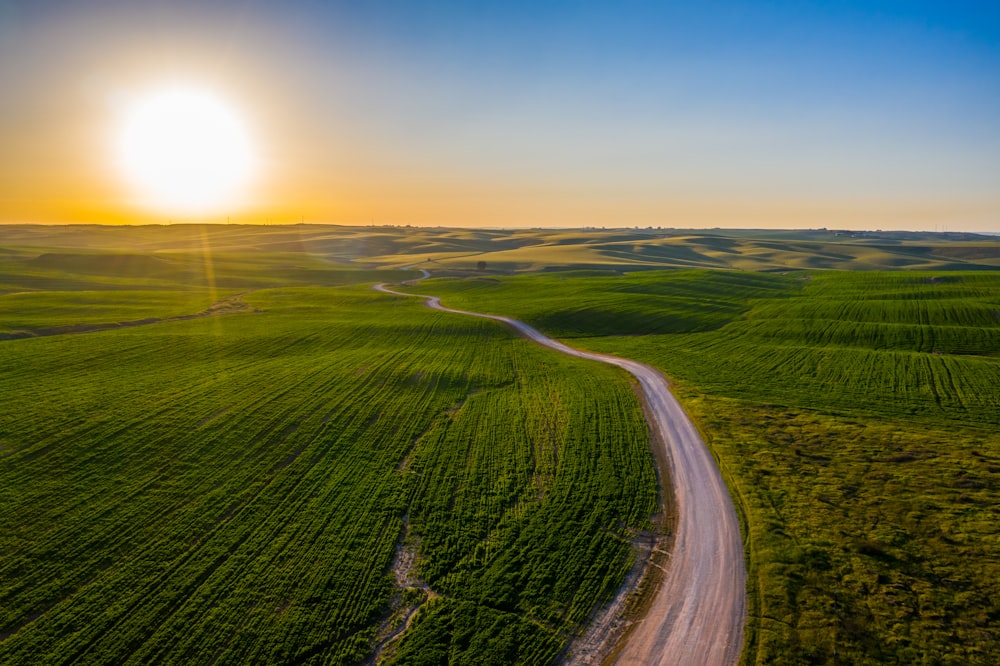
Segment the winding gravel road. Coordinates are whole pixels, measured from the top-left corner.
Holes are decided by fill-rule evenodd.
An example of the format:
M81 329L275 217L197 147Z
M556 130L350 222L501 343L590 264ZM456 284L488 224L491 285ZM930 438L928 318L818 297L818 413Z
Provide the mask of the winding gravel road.
M578 350L545 336L527 324L508 317L457 310L443 306L437 296L420 296L435 310L502 321L522 335L546 347L576 357L612 364L630 372L638 381L648 406L647 417L665 446L670 464L677 516L670 559L664 578L646 615L630 633L616 663L652 665L730 666L739 660L746 617L746 575L743 550L736 512L718 468L692 422L671 392L667 381L659 371L645 364L623 358ZM374 289L391 295L418 296L397 292L380 283ZM422 279L430 275L424 270Z

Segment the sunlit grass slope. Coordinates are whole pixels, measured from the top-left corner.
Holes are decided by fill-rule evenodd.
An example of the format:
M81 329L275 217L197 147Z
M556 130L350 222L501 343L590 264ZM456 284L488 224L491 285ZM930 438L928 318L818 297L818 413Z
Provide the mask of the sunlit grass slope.
M107 249L81 251L74 248L36 248L0 252L0 339L15 336L47 335L92 327L109 326L195 315L261 288L284 286L353 284L403 278L407 274L397 270L367 269L356 264L332 261L306 253L216 252L209 247L196 252L141 252Z
M564 358L514 338L496 323L431 312L413 300L374 294L367 287L262 289L246 297L257 312L107 331L0 342L0 390L6 399L0 418L0 650L2 663L193 663L354 663L371 655L379 636L387 634L392 602L424 606L397 651L400 662L445 658L455 663L546 663L622 580L630 562L629 531L647 527L658 498L642 414L624 376L610 369ZM431 592L399 590L391 567L403 542L417 553L416 575Z
M266 287L319 284L329 286L404 277L401 272L389 270L367 270L355 264L332 261L306 253L222 252L210 248L202 251L143 253L104 250L96 252L64 251L23 251L14 256L0 254L0 292L48 290L127 290L146 289L167 290L216 289L243 290Z
M377 256L369 259L387 265L405 266L417 262L423 268L474 270L482 260L492 272L522 272L564 270L576 268L627 270L644 270L662 268L723 268L747 270L810 269L880 270L893 269L950 270L967 268L1000 269L1000 243L967 244L962 246L915 243L890 245L878 244L874 241L806 241L739 239L707 235L644 235L622 241L595 233L591 236L563 238L561 234L541 235L532 243L517 247L496 247L494 243L481 243L479 251L428 251L423 253L408 247L405 252Z
M995 508L1000 500L1000 273L800 272L777 274L681 271L596 277L573 274L532 275L488 280L432 280L418 289L443 296L444 303L520 317L579 346L638 359L660 367L674 380L683 402L699 424L745 514L752 603L745 660L749 663L901 663L992 664L1000 661L1000 533Z

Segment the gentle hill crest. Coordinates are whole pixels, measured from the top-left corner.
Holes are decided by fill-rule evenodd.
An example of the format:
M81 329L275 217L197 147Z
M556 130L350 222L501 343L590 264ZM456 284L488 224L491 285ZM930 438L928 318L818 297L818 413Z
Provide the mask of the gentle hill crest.
M580 229L474 229L399 227L354 227L315 224L275 225L163 225L103 227L92 225L9 225L0 227L0 246L7 247L6 257L60 263L59 269L75 272L91 272L89 253L128 253L127 270L156 272L170 265L158 262L175 254L234 253L307 255L315 261L359 264L366 267L397 268L414 265L440 270L475 270L504 273L580 269L610 269L618 272L670 268L711 268L761 271L811 269L860 270L994 270L1000 268L1000 238L980 234L885 231L790 230Z

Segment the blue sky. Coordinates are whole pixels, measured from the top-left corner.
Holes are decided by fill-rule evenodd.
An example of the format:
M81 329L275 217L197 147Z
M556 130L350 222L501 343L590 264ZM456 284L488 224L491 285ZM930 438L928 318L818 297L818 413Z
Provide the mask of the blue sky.
M247 108L269 166L253 209L279 215L298 209L317 221L489 225L821 226L1000 230L1000 4L983 2L298 2L6 2L0 8L0 83L15 94L0 104L0 135L16 148L0 159L0 177L11 172L20 152L35 188L34 206L55 210L46 199L46 164L80 165L87 160L75 154L62 159L32 122L38 117L53 117L66 150L87 143L73 134L103 120L91 97L153 84L164 76L206 80ZM25 219L31 206L0 180L0 219ZM58 123L55 99L79 94L77 116ZM92 179L89 186L111 197L117 185ZM71 215L75 195L62 197L63 215ZM68 165L57 182L74 182Z

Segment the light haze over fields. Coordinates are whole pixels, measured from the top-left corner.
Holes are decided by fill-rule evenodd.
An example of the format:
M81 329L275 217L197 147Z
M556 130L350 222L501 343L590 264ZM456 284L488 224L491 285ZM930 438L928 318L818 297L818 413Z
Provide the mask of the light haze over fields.
M311 222L476 226L738 226L1000 231L1000 4L988 2L298 2L153 0L15 1L0 4L0 222L163 222L172 221ZM203 89L225 101L245 126L253 154L253 173L240 195L196 216L141 202L116 161L114 144L127 104L160 87L181 84Z

